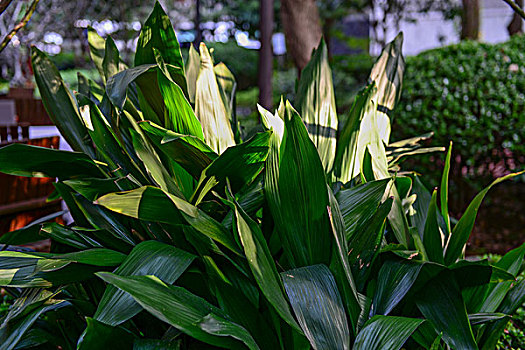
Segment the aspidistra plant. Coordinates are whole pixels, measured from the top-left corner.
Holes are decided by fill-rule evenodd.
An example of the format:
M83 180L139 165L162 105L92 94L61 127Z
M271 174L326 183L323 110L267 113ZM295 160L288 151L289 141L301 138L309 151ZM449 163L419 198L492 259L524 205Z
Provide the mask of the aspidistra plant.
M242 141L234 113L235 80L224 64L217 64L204 44L190 51L185 65L174 30L160 5L156 4L140 34L133 67L125 66L111 37L104 40L91 29L88 34L93 62L101 75L98 83L79 75L77 92L72 93L48 58L34 47L31 61L46 110L74 152L15 144L0 149L0 171L13 175L57 178L55 195L65 201L73 220L68 226L42 221L0 237L6 248L0 252L0 285L17 300L4 317L0 330L1 348L137 348L317 349L492 348L515 309L525 300L525 284L514 279L523 268L525 245L511 251L493 266L486 261L464 261L464 249L482 199L491 186L516 174L499 179L477 196L455 226L448 216L447 187L451 151L449 147L442 185L431 194L416 175L399 171L399 160L408 155L437 150L420 148L418 142L429 135L390 143L390 112L400 96L404 60L401 54L401 35L386 47L372 71L369 85L359 94L343 123L338 120L326 47L322 41L299 80L295 108L286 100L274 114L259 107L264 130ZM52 243L51 253L13 251L14 246L49 237Z

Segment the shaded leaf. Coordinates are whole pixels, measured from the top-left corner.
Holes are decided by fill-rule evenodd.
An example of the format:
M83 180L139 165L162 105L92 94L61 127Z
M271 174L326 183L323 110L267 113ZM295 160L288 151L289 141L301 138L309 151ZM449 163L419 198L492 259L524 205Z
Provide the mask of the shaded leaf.
M71 93L59 74L58 70L47 56L36 47L32 47L31 52L31 62L37 86L41 95L44 106L51 120L57 127L61 134L74 151L83 152L91 158L95 158L95 152L91 145L91 141L86 128L82 121L75 101Z
M350 335L344 307L333 276L329 269L324 265L314 265L291 270L281 273L287 294L299 323L310 343L314 349L350 349Z
M431 322L438 333L442 332L444 341L451 347L457 349L477 349L477 347L468 318L459 286L453 276L448 272L443 272L429 282L420 292L416 302L419 309L424 316Z
M134 276L124 277L109 273L99 273L98 276L107 282L130 294L144 309L161 320L171 325L192 337L211 345L232 348L235 344L229 337L239 339L251 349L259 349L249 333L242 327L225 319L226 315L222 311L205 300L189 292L181 287L168 286L156 277L148 276ZM159 300L164 301L159 304Z
M20 176L35 177L57 177L60 179L67 179L77 177L105 177L105 175L93 160L83 153L58 150L18 143L14 143L0 148L0 171L7 174Z
M280 208L275 208L283 218L282 222L278 222L284 249L291 263L300 266L322 263L328 264L331 252L330 227L327 209L329 201L324 170L315 146L310 139L306 129L300 117L288 101L286 107L285 131L280 152L281 156L279 172L286 175L279 177L278 188L280 200Z
M282 318L291 326L300 332L300 328L292 316L289 305L284 297L281 281L271 254L263 235L259 227L244 211L235 201L235 227L238 234L251 270L260 289Z
M396 350L400 349L411 335L425 320L420 319L392 316L381 316L377 315L370 319L359 333L354 343L353 350L362 350Z
M146 241L138 245L134 248L126 259L113 273L122 276L137 276L154 275L169 284L174 283L193 261L194 256L186 252L169 245L154 241ZM106 288L93 319L109 325L114 326L126 321L139 313L143 309L133 299L130 295L111 285Z
M132 347L134 338L133 334L119 327L115 327L109 326L87 316L86 321L87 325L85 330L80 337L78 341L77 348L79 350L88 350L106 348L110 347L111 349L120 350L130 349Z

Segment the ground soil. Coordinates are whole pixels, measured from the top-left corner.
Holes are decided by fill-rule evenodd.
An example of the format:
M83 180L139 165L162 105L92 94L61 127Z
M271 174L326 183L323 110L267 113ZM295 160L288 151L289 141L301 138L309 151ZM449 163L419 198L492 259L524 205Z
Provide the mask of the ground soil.
M507 182L495 186L488 194L479 211L473 232L470 238L467 249L467 255L489 253L502 254L512 249L517 247L525 242L525 183L519 182Z

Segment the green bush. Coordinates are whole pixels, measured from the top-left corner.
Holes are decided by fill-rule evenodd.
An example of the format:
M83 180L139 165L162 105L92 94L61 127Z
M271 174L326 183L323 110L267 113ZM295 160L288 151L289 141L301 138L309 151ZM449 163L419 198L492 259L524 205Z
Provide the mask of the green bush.
M508 42L494 45L468 41L453 45L424 52L414 57L407 57L402 97L394 115L396 120L394 135L400 139L414 134L422 134L430 131L434 132L433 143L437 145L447 145L450 139L456 143L456 154L460 156L463 175L474 179L489 176L500 175L504 171L512 171L525 165L525 36L513 36ZM500 163L501 167L493 167L495 163ZM434 172L434 181L438 175ZM431 161L423 166L429 166Z
M323 40L298 81L294 104L283 102L275 113L259 108L262 124L252 137L242 139L232 109L234 77L224 64L214 64L206 45L190 51L185 65L167 15L157 2L140 35L133 68L121 67L118 50L110 37L104 41L90 31L92 53L102 86L80 74L75 95L70 92L53 63L35 47L32 52L32 64L46 110L74 152L17 144L0 148L0 171L11 175L56 178L54 198L62 197L74 221L69 226L43 220L0 237L0 286L16 300L0 322L0 348L82 349L338 349L369 350L494 348L510 317L525 300L525 284L515 278L524 268L525 244L509 252L496 262L465 260L464 251L483 197L492 186L517 174L498 179L477 196L457 223L451 222L448 211L448 172L452 150L448 151L441 189L428 192L417 176L399 172L399 158L430 150L419 147L421 137L390 143L387 110L394 107L402 71L401 35L386 47L370 75L372 82L357 95L346 120L339 125L326 46ZM8 245L19 245L44 238L52 239L50 253L16 251Z
M89 57L84 56L78 57L72 52L61 52L57 54L50 57L53 62L59 70L66 70L76 68L81 64L84 66L89 63Z

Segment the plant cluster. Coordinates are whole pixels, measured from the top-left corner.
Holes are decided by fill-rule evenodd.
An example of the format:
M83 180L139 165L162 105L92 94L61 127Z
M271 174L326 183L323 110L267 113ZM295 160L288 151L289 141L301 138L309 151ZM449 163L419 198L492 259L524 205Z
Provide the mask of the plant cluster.
M432 130L435 144L445 144L452 138L459 146L456 151L464 167L463 176L474 178L490 177L503 171L492 165L504 160L501 166L504 171L516 171L525 161L525 143L523 131L525 127L525 43L522 34L513 37L507 42L496 45L469 41L424 52L414 57L407 58L407 65L401 101L395 112L396 124L396 136L403 137ZM428 168L428 161L424 166Z
M158 3L140 33L133 68L123 65L111 37L104 41L91 30L89 37L93 61L101 74L102 86L79 75L78 90L73 96L48 58L36 48L32 53L33 70L46 109L74 152L14 144L0 149L0 171L10 174L56 178L54 198L63 198L74 221L68 225L42 221L0 237L7 249L0 251L0 283L16 300L1 322L0 339L2 349L26 348L99 349L200 349L204 348L251 349L424 349L493 349L511 314L524 302L525 283L515 281L523 267L525 245L509 252L497 263L464 260L464 250L483 196L498 180L481 192L454 226L447 211L449 165L452 151L449 147L441 188L429 193L416 175L399 172L399 158L434 150L421 148L418 143L427 136L391 143L389 114L399 97L404 65L400 36L387 46L370 73L371 82L357 97L340 131L326 46L322 41L300 78L294 103L283 102L275 113L259 108L264 130L242 141L232 111L234 79L224 64L214 64L205 45L191 51L184 65L175 33ZM52 239L51 253L15 251L12 246L46 237Z

